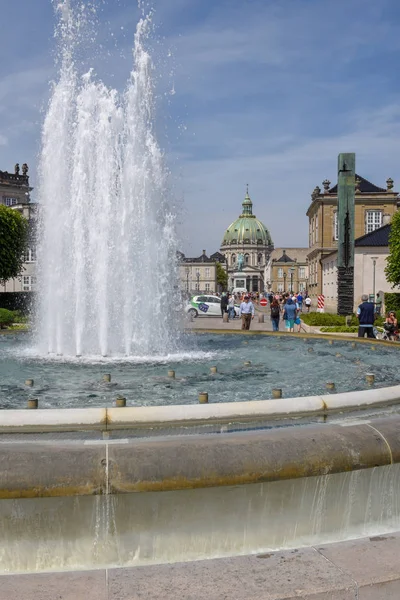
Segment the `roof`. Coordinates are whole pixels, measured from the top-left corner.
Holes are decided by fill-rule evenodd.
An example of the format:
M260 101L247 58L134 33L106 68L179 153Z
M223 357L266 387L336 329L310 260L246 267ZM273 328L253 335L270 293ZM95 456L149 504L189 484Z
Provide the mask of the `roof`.
M216 252L211 255L210 254L210 259L220 262L225 262L225 256L221 253L218 251L216 251Z
M362 177L355 173L355 179L359 179L360 181L358 189L361 193L387 193L387 189L379 187ZM337 194L337 184L329 189L329 194Z
M279 262L290 262L307 263L307 256L310 251L310 248L289 248L285 249L279 248L275 248L272 252L270 257L272 261ZM283 259L285 253L287 259Z
M389 245L389 239L391 228L391 224L389 223L375 230L360 237L355 240L355 247L371 246L375 246L384 247Z

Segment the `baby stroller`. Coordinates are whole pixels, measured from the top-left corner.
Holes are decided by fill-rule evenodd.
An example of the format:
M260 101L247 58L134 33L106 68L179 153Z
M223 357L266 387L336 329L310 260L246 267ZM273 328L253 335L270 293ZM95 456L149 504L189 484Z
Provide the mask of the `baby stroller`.
M383 326L383 340L399 341L399 332L395 326L394 324L388 323L385 322Z

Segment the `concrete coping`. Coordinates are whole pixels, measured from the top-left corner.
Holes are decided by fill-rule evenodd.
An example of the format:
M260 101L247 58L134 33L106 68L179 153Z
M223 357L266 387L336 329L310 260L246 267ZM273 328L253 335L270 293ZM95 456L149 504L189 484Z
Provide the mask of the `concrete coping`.
M13 410L0 410L0 433L22 433L56 431L105 430L139 428L153 426L216 423L272 419L319 415L327 415L333 412L391 405L400 403L400 385L397 386L352 392L314 396L240 402L163 406L115 408Z

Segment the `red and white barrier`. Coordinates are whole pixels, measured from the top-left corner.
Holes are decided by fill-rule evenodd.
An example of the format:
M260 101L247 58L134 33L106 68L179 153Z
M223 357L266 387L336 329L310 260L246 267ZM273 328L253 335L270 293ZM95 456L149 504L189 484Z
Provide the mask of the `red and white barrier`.
M321 295L318 296L317 303L317 312L319 312L323 313L324 311L325 300L325 296L321 294Z

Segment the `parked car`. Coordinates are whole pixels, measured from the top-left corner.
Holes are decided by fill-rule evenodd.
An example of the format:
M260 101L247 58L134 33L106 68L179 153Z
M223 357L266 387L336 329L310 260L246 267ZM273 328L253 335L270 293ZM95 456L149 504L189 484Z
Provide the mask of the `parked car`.
M221 299L217 296L207 295L203 294L203 295L194 296L185 307L185 312L195 318L199 315L210 316L217 316L221 317ZM235 306L235 311L237 317L239 314L239 307Z

